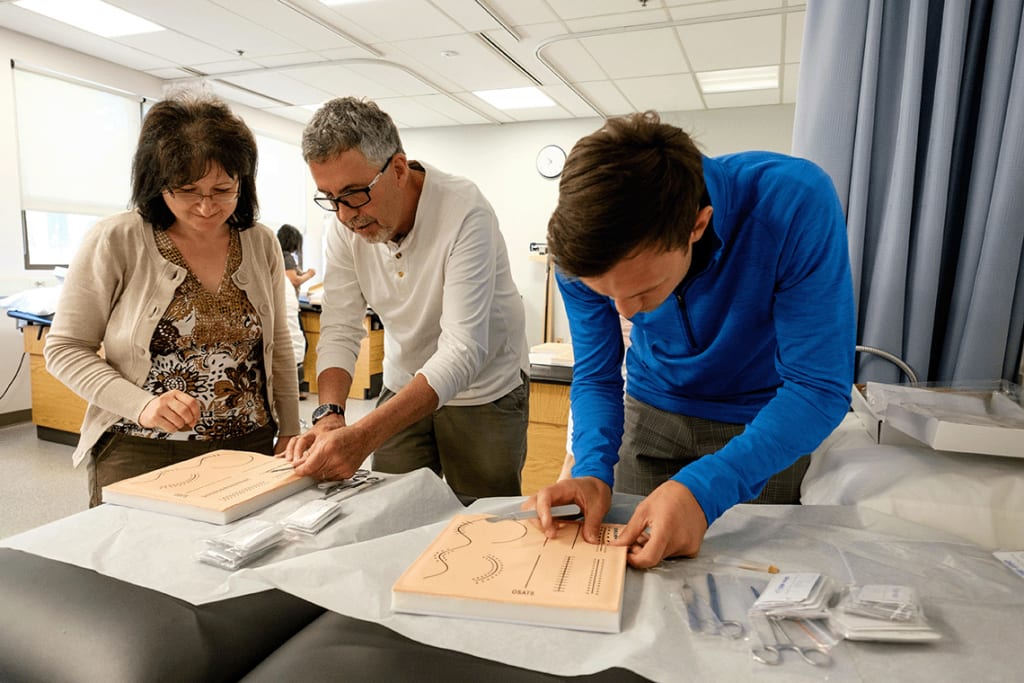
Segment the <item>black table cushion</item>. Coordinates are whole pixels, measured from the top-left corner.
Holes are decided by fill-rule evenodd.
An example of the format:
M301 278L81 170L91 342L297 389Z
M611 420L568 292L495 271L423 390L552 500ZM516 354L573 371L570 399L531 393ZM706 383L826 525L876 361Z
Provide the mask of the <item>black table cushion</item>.
M7 682L88 682L121 683L173 681L237 681L298 631L324 613L322 608L280 591L272 590L199 606L83 568L15 550L0 547L0 680Z

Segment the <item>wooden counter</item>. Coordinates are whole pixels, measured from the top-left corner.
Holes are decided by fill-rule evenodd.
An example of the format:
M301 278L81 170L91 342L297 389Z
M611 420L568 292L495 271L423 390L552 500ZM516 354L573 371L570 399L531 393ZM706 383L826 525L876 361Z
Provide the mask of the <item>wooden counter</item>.
M570 384L562 382L547 381L542 379L531 379L529 403L528 447L526 461L522 471L522 495L531 495L541 488L555 482L561 470L566 454L567 425L568 421Z
M55 378L46 370L43 350L48 327L27 324L22 330L23 334L24 350L29 355L32 410L32 421L36 425L38 438L62 443L77 444L78 436L87 405L86 401L73 392Z
M354 372L349 398L365 400L379 396L382 386L382 366L384 354L383 329L380 319L376 314L368 313L363 322L368 335L361 342L360 350ZM318 393L316 362L317 358L316 348L320 337L320 312L311 310L302 310L300 314L308 345L304 363L305 377L311 393Z

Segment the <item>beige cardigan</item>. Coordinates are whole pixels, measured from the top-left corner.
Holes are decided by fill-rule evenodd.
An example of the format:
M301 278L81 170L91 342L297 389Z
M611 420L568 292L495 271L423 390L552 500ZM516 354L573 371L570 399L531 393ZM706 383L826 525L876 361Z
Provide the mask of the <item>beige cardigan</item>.
M160 319L187 271L161 257L150 226L133 210L102 219L89 231L70 265L44 351L48 371L89 402L73 462L77 467L102 434L122 417L136 421L153 395L141 388L150 371L150 341ZM276 237L268 227L258 224L240 233L243 260L232 279L256 309L265 331L263 345L268 398L279 435L288 436L300 433L297 377L287 321L282 253ZM96 355L102 343L104 356Z

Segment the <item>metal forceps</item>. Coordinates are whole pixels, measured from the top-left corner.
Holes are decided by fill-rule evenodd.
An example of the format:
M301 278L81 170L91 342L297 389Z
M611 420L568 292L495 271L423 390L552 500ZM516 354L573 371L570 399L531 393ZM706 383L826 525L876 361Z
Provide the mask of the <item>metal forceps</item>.
M371 476L370 470L360 469L355 472L351 478L340 481L334 481L322 482L317 485L319 489L323 492L323 498L327 498L343 490L357 488L364 485L371 485L382 480L382 478L377 476Z
M737 639L743 636L745 632L745 627L741 622L733 620L728 620L723 618L721 609L719 593L715 576L711 573L707 573L706 578L708 587L709 601L711 609L718 622L718 633L731 639Z
M751 653L755 661L768 665L776 665L782 663L784 651L794 651L806 663L816 667L830 667L833 661L830 653L817 647L811 646L798 646L787 632L779 617L765 615L772 633L775 642L771 644L766 643L752 648ZM759 595L755 588L751 588L755 595Z

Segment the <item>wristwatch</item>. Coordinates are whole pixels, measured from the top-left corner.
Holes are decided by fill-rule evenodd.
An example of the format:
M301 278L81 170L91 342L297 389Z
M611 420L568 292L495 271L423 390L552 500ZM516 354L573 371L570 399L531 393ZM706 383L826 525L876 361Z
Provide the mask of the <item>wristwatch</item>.
M338 404L330 403L320 404L313 412L311 420L314 425L322 418L330 414L335 414L344 416L344 407Z

